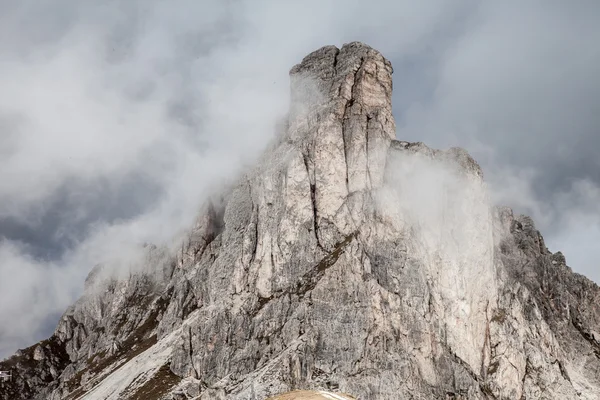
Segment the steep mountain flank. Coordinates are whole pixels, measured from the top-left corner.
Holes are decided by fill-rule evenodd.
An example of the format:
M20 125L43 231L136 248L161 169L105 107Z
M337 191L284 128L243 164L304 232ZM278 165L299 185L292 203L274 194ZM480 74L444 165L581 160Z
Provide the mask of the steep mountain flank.
M174 256L150 246L146 269L117 280L94 270L84 296L63 316L53 337L1 363L0 370L11 369L15 379L0 386L0 394L7 399L200 399L261 400L297 389L349 394L358 399L600 399L600 289L593 283L569 270L561 253L550 253L529 217L514 216L509 209L490 207L480 167L463 149L433 150L421 143L397 142L391 104L392 66L379 52L361 43L350 43L339 49L330 45L310 54L290 71L292 103L287 126L254 170L249 172L218 202L207 204L185 242Z

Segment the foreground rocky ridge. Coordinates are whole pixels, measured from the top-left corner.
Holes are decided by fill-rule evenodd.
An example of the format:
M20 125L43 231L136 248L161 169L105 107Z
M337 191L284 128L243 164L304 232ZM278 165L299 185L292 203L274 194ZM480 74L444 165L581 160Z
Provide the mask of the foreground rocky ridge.
M595 284L568 269L562 254L549 252L530 218L513 215L509 209L490 209L478 163L462 150L436 151L422 144L395 141L395 126L391 111L392 66L380 53L358 42L338 48L329 45L311 54L291 70L292 104L287 127L256 169L246 175L223 199L205 208L186 242L173 258L157 248L149 248L148 269L123 280L103 279L96 269L83 297L63 316L53 337L1 363L0 369L12 369L15 379L0 386L0 394L8 399L263 399L298 388L348 393L359 399L600 399L600 290Z

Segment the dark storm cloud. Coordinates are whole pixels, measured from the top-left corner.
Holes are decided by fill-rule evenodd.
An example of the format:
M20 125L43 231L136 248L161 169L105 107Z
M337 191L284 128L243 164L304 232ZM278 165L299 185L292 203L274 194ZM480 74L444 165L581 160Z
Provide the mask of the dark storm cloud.
M33 204L24 212L29 216L26 220L13 216L0 217L0 240L14 241L26 245L28 253L37 259L49 261L58 261L66 251L71 250L84 238L89 234L90 227L99 222L113 224L117 222L134 218L141 215L158 202L163 194L155 183L147 181L144 176L133 174L122 179L116 187L103 176L85 182L74 180L66 181L53 193L45 197L43 203Z
M144 242L168 243L190 224L200 202L222 182L233 178L258 155L273 134L275 124L288 108L288 68L319 46L361 40L382 51L394 64L394 109L400 139L426 142L433 147L464 146L481 162L496 200L533 215L553 250L563 250L571 266L599 281L597 266L600 217L599 165L595 153L599 147L600 55L594 42L599 35L600 2L592 1L569 2L399 1L354 2L350 1L116 1L94 2L67 0L19 1L0 0L0 151L3 166L0 170L0 321L14 321L0 327L0 356L41 338L53 328L55 318L79 294L88 269L111 254L119 255L121 267L135 261L137 245Z
M512 2L484 2L474 10L467 29L447 46L437 61L436 85L428 100L411 104L399 122L399 135L414 140L421 140L444 147L458 145L468 148L483 166L497 200L534 216L553 251L564 250L572 267L596 280L600 280L597 260L600 254L590 246L583 250L580 236L583 231L587 244L600 238L595 234L600 220L600 209L595 204L600 177L600 166L596 152L600 145L600 81L597 77L600 55L594 39L600 35L596 17L600 14L600 4L596 2L533 2L516 5Z

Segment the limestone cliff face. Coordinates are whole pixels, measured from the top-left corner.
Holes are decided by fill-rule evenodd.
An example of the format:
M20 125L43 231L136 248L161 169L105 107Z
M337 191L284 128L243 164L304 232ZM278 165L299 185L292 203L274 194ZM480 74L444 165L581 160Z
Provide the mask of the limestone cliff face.
M292 103L288 124L258 165L219 200L205 207L188 239L174 257L156 248L148 249L148 268L125 279L105 279L97 270L84 296L63 316L53 337L0 364L0 369L11 368L16 378L0 387L0 394L8 399L209 399L260 400L295 389L348 393L358 399L600 399L600 290L595 284L569 270L561 253L551 254L529 218L489 206L481 169L463 149L433 150L422 144L395 141L395 126L391 111L392 66L378 51L360 43L350 43L339 49L330 45L310 54L290 71Z

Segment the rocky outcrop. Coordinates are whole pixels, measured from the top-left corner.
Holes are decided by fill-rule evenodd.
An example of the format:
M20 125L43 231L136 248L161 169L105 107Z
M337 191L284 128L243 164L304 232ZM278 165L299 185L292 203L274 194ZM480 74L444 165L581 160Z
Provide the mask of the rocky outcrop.
M205 208L184 244L171 257L154 248L149 251L148 268L121 279L109 279L96 272L84 296L62 318L53 339L51 363L46 352L34 350L12 385L36 382L25 392L11 391L11 398L90 399L261 399L297 389L348 393L359 399L600 399L600 291L595 284L569 270L561 253L550 254L530 219L489 205L481 168L463 149L433 150L421 143L397 142L391 108L392 66L379 52L361 43L350 43L339 49L330 45L310 54L291 70L291 106L288 123L256 168L241 178L236 186ZM24 365L23 354L8 361Z

